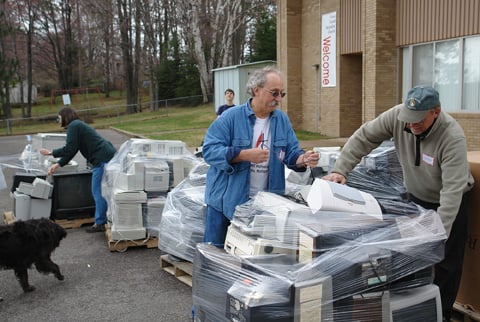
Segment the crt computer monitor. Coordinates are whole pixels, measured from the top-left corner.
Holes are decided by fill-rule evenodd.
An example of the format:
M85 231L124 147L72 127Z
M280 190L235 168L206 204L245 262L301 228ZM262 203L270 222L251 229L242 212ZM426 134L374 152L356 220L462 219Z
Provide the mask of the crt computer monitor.
M53 181L52 206L51 219L75 219L93 217L95 212L95 205L91 190L91 178L92 174L90 170L74 172L53 174Z
M401 291L396 291L391 293L390 304L390 321L397 322L426 321L442 321L442 307L439 289L436 285L432 284L422 286Z

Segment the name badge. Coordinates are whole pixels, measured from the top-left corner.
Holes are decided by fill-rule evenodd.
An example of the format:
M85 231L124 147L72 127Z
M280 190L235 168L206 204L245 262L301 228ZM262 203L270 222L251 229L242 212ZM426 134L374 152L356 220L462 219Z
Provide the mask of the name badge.
M427 164L431 166L435 165L434 164L434 157L426 154L422 154L422 161Z

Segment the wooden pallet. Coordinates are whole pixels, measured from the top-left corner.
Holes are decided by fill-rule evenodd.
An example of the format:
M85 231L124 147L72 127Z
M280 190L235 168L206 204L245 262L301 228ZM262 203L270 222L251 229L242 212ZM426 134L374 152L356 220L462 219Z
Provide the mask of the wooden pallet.
M13 223L16 219L12 211L5 211L3 217L3 223L5 224L9 224Z
M191 262L181 260L181 261L172 260L168 254L160 256L160 264L162 269L176 277L179 280L192 288L192 276L193 266Z
M454 305L455 316L457 317L460 315L461 320L454 318L451 320L455 321L461 321L465 322L476 321L480 321L480 312L477 312L468 307L457 302L455 302Z
M148 237L144 239L132 240L113 240L112 237L111 229L107 224L107 228L105 232L107 239L107 243L108 247L111 252L117 251L118 252L124 252L128 250L128 248L137 247L158 248L158 237Z
M94 223L94 217L90 217L88 218L68 219L58 219L53 221L58 224L65 229L78 228L82 227L84 225L90 225Z

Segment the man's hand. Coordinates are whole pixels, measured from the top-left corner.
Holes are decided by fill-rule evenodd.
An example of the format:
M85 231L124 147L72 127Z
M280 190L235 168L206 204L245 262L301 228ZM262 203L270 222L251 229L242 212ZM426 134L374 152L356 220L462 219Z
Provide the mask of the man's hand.
M335 183L345 184L346 182L347 181L345 176L339 173L335 173L333 172L321 178L328 181L337 182Z
M310 150L299 156L296 163L297 167L302 167L302 166L310 168L316 167L318 163L320 155L320 154L311 150Z
M267 161L269 158L269 150L267 149L256 148L252 148L250 149L243 150L231 161L235 162L239 162L248 161L254 163L261 163Z

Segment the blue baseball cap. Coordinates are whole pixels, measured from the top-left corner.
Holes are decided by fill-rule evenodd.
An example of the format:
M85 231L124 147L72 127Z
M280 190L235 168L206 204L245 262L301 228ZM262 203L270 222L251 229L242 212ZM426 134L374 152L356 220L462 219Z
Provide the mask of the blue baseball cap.
M439 94L435 89L429 86L416 86L408 91L406 100L398 115L398 119L407 123L417 123L424 119L428 111L440 105Z

